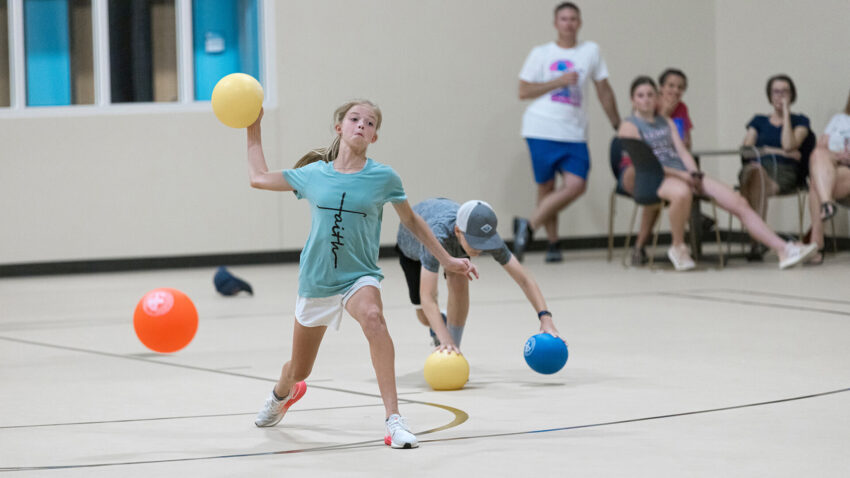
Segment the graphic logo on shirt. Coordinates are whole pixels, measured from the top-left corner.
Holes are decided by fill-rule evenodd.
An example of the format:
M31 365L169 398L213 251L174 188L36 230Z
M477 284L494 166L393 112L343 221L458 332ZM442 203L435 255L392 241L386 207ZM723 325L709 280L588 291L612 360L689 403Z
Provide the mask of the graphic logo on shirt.
M550 97L552 101L568 104L578 107L581 107L581 90L577 84L568 87L553 91ZM549 70L555 72L559 72L559 75L573 71L576 71L575 65L570 60L557 60L550 65Z
M342 231L344 231L344 227L342 225L343 217L343 213L358 214L367 217L366 213L344 209L345 192L343 192L340 200L339 207L335 208L330 207L316 206L320 209L335 211L334 218L334 225L331 230L331 251L334 258L334 268L337 269L338 259L337 251L339 247L344 247Z

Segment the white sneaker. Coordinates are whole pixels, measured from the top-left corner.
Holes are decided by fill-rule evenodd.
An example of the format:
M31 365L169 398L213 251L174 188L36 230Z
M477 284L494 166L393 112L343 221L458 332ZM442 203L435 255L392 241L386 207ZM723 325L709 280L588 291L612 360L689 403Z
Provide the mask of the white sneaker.
M676 271L685 271L693 269L696 267L695 263L689 253L687 246L682 244L679 246L672 246L668 249L667 254L668 257L674 266Z
M288 395L279 401L275 397L272 391L269 397L266 401L263 409L257 415L255 419L255 425L258 427L270 427L275 425L280 422L287 410L305 394L307 386L305 382L301 381L296 383L291 389Z
M410 431L405 418L397 414L392 414L386 421L386 435L384 440L385 444L395 448L416 448L419 446L416 437Z
M779 267L782 270L796 265L808 259L817 253L818 246L814 243L806 244L801 244L790 242L785 244L785 258L780 260Z

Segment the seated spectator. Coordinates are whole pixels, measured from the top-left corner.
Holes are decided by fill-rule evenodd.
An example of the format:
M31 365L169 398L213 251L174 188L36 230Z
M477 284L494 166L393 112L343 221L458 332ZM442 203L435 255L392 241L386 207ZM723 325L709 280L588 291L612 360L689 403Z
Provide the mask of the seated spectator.
M739 180L741 193L763 220L766 216L768 200L770 196L792 192L805 181L806 169L802 163L806 158L800 150L810 130L810 121L806 116L799 114L791 114L790 107L797 98L795 84L788 75L780 74L767 79L766 93L773 110L769 115L755 115L747 125L747 130L742 149L745 161L739 175ZM753 242L748 260L760 260L763 250Z
M836 200L850 207L850 95L844 111L832 117L811 156L810 165L810 208L812 221L811 242L818 245L819 253L809 262L818 264L822 263L824 250L823 221L829 220L836 212Z
M660 94L658 100L659 105L658 109L658 113L663 116L672 119L677 128L680 137L689 151L692 147L690 130L691 131L693 127L688 111L688 108L682 100L682 97L687 88L687 77L681 70L673 68L667 68L659 77Z
M677 271L693 269L695 265L684 239L684 232L694 193L713 198L718 206L736 216L745 226L752 237L776 252L780 261L780 269L788 268L807 259L816 252L816 246L784 241L771 230L741 195L737 194L728 186L708 177L703 177L679 136L672 133L676 128L672 120L657 114L657 89L653 80L645 76L640 76L633 81L630 94L634 113L624 120L619 129L618 137L640 139L647 143L664 168L665 177L656 194L669 203L669 216L671 225L672 245L668 250L667 254ZM634 190L634 175L629 183L625 170L622 185L631 195Z
M672 119L682 140L689 151L691 150L691 136L690 132L693 127L686 104L681 99L687 88L687 77L683 71L673 68L668 68L659 75L660 94L658 98L658 114L664 117ZM651 208L643 208L639 232L636 238L635 246L632 251L630 261L632 265L642 265L648 261L644 246L649 239L659 211ZM621 158L612 156L612 166L615 176L631 183L634 178L634 170L625 169L631 164L627 154L623 154ZM702 220L703 226L709 230L714 224L711 218L703 216ZM626 173L621 176L621 171ZM623 189L622 183L619 188Z

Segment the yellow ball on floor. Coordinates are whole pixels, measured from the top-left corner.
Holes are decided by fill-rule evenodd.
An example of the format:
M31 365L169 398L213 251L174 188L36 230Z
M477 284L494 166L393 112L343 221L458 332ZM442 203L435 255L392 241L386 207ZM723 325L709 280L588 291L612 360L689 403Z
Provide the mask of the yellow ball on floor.
M463 387L468 380L469 374L469 364L463 356L453 352L445 353L447 352L434 351L426 360L424 367L424 376L427 383L435 390L457 390Z
M211 98L212 109L218 119L227 126L234 128L246 128L255 122L261 110L264 97L263 89L259 82L251 76L243 73L234 73L221 78L214 88Z

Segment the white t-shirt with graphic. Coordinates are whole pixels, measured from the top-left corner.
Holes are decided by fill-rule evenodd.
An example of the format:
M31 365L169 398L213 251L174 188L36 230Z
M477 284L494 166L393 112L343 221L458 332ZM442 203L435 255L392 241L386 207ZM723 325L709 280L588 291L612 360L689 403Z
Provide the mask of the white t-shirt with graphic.
M596 43L587 41L568 49L562 48L553 42L535 47L528 56L519 75L520 80L531 83L545 83L573 70L578 73L578 84L565 88L550 91L532 101L527 108L523 117L522 137L574 142L585 142L587 137L587 107L586 103L589 80L598 81L608 78L608 70Z
M846 150L850 150L850 115L842 113L840 113L833 116L825 129L824 134L829 135L829 150L836 152L842 152Z

